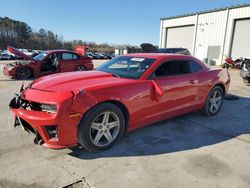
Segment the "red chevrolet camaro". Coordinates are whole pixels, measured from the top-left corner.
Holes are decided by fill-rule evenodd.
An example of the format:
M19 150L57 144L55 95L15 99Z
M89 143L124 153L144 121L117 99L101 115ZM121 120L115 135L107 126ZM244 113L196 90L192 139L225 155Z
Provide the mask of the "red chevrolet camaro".
M57 149L79 145L90 151L97 151L104 150L112 146L126 132L169 118L190 112L200 110L208 116L217 114L221 108L224 96L228 91L230 80L228 72L219 68L215 69L210 68L205 64L199 60L191 56L172 54L130 54L115 58L99 66L95 71L63 73L42 77L34 81L24 89L22 87L20 94L10 102L11 111L15 114L15 126L20 125L26 130L33 132L36 136L35 141L49 148Z
M21 79L25 79L33 77L35 78L51 74L63 72L75 71L79 71L92 70L94 66L93 67L92 59L79 53L67 50L54 50L46 51L42 52L33 58L12 47L8 47L8 51L18 56L23 58L25 60L17 60L11 63L6 64L3 69L3 74L11 78Z

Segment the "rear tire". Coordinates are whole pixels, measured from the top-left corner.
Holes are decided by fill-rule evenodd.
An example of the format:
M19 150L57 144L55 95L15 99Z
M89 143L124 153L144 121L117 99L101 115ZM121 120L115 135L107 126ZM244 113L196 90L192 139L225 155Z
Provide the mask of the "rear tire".
M125 127L125 121L124 116L121 110L116 106L110 103L103 103L98 105L86 113L80 122L78 130L78 141L80 145L84 147L87 151L93 152L105 150L111 147L122 137Z
M16 78L19 79L23 79L21 80L26 79L27 79L31 77L32 74L30 69L26 67L19 67L18 69L17 67L16 74Z
M82 65L80 65L76 67L75 70L76 71L86 71L86 68Z
M243 82L247 84L250 84L250 77L246 77L248 78L243 78Z
M215 86L209 93L207 97L206 101L202 110L203 114L207 115L208 116L216 115L220 110L222 106L223 102L223 91L221 87L217 86Z

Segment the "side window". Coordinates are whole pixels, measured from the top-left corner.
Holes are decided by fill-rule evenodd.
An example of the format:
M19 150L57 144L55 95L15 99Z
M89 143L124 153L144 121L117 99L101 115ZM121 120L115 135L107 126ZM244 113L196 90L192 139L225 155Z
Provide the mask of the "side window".
M62 60L72 60L73 58L73 54L71 53L62 53Z
M78 55L74 54L73 53L73 58L74 60L79 59Z
M189 61L170 61L163 63L155 72L155 76L159 77L164 76L180 75L183 74L191 73L190 67L189 65Z
M202 66L197 63L193 61L190 61L191 70L193 73L197 72L202 69Z

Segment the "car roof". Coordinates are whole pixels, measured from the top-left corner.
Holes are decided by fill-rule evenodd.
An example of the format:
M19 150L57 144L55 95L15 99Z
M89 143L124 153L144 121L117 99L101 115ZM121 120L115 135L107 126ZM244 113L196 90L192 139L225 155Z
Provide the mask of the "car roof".
M192 56L180 54L163 53L162 53L137 53L133 54L126 54L121 56L137 57L152 58L158 59L165 58L169 58L184 57L190 57L194 58Z
M187 48L183 48L179 47L181 48L158 48L160 49L173 50L189 50Z
M71 52L72 54L72 52L76 53L73 51L61 49L56 49L58 50L47 50L43 52L47 53L60 52Z

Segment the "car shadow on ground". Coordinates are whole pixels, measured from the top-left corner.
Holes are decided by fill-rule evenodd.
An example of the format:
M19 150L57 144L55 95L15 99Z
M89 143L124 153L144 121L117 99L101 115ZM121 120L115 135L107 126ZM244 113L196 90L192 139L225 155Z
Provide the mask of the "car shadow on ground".
M238 100L225 100L221 111L216 116L208 117L202 115L198 112L193 113L157 123L126 134L121 140L121 141L108 150L100 152L92 153L88 152L83 149L76 147L71 149L70 155L81 159L90 160L99 158L145 156L156 155L182 151L195 149L220 143L246 134L250 134L250 98L243 97L239 97ZM250 143L250 136L244 137L239 140Z

